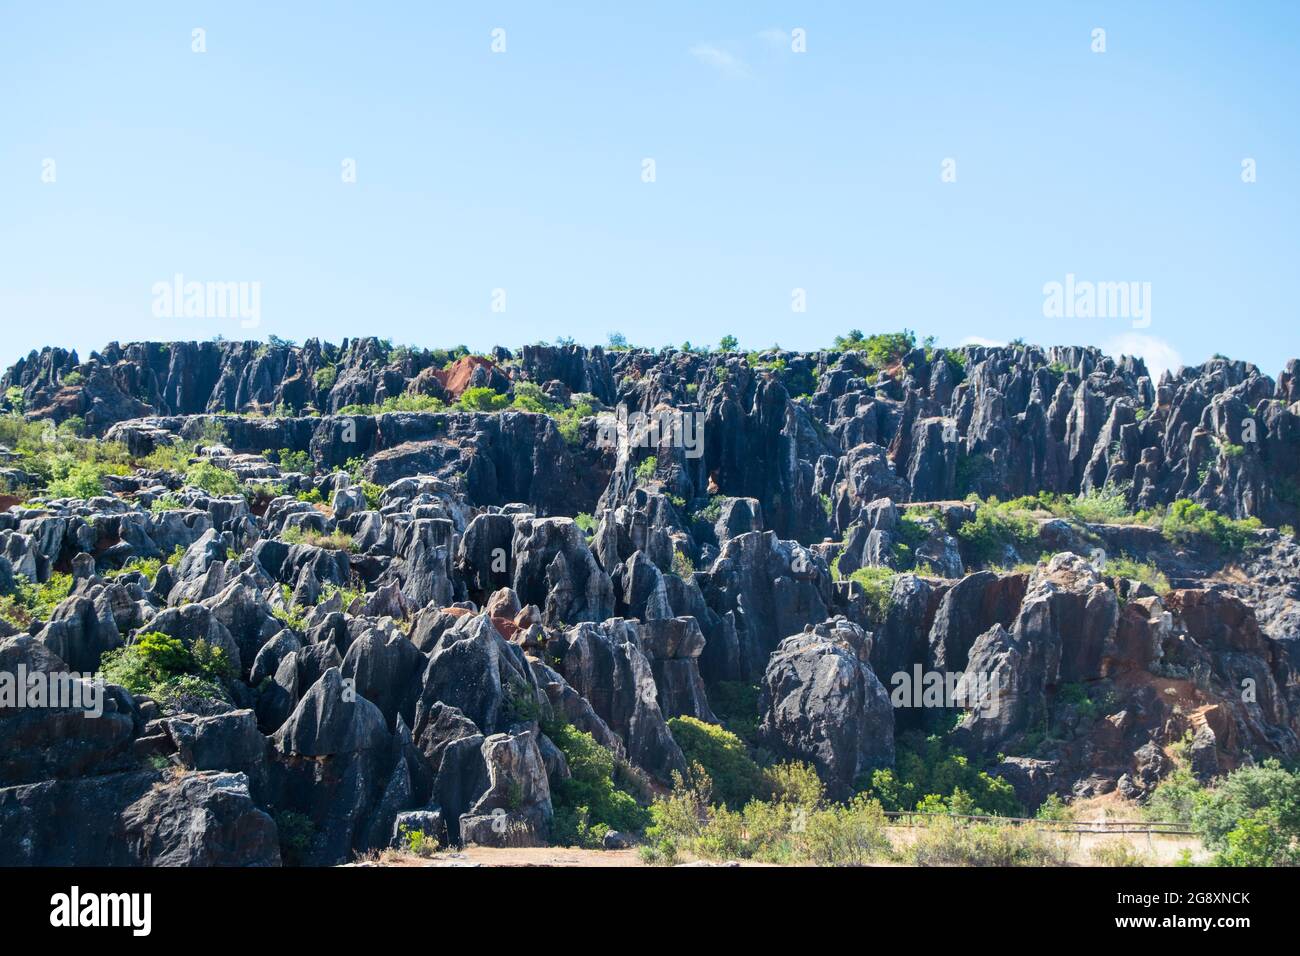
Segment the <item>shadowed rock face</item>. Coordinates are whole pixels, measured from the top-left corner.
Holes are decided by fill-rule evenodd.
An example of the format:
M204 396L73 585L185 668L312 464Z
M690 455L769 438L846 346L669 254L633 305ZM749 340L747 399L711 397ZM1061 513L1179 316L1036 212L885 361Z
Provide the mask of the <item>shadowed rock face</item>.
M30 419L83 419L88 432L138 458L165 444L234 478L235 494L205 492L185 470L126 468L89 499L14 501L0 515L0 593L22 598L21 580L68 587L44 605L0 620L0 671L68 675L136 654L146 633L179 645L165 680L118 668L94 719L78 704L30 708L0 693L0 863L258 865L339 863L400 840L403 826L442 841L518 846L547 842L569 768L555 724L565 720L613 753L624 773L653 790L688 768L668 721L679 716L714 722L739 683L757 691L759 710L746 717L764 754L812 763L837 800L895 761L897 733L934 729L933 713L893 695L901 677L931 674L958 696L940 701L947 741L1011 784L1029 811L1049 794L1145 796L1172 767L1167 748L1190 735L1193 772L1206 776L1264 756L1300 757L1300 547L1269 526L1236 553L1198 538L1174 541L1146 523L1104 524L1033 511L1008 533L981 497L1105 491L1133 509L1187 498L1229 516L1295 523L1300 443L1296 362L1274 382L1249 364L1218 360L1152 381L1139 361L1080 348L913 349L882 371L854 352L723 354L537 346L473 357L388 347L366 338L331 344L192 343L111 345L88 359L50 348L14 364L0 386L20 389ZM474 394L507 410L382 411L385 400L450 402ZM695 432L626 428L634 415L692 416ZM31 461L2 453L5 487L40 485ZM1143 583L1115 575L1105 555L1151 564Z

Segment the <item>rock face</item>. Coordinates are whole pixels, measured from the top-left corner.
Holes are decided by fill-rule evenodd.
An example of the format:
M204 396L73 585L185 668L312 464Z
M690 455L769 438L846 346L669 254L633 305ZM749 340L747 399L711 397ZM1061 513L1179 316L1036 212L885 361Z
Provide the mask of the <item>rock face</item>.
M658 703L658 691L650 663L641 651L637 623L616 619L600 625L581 624L565 632L558 640L555 656L560 670L568 684L589 701L595 713L619 737L630 760L665 784L670 784L673 772L686 774L686 760L672 737Z
M816 766L834 799L844 799L853 792L855 779L872 769L891 766L894 758L894 712L889 696L870 667L871 636L844 618L835 618L782 641L770 658L762 683L760 741L783 758L809 761Z
M62 866L273 866L281 863L275 823L250 798L247 781L242 775L212 772L189 773L171 779L154 772L140 771L0 788L0 859L7 865Z
M1300 546L1280 526L1300 519L1300 380L1294 360L1275 382L1249 364L1218 359L1153 381L1140 361L1081 348L904 349L879 369L860 351L740 354L534 346L484 355L390 347L364 337L342 343L114 343L86 359L56 347L28 355L0 378L3 400L32 423L83 421L88 442L113 442L114 468L87 499L54 498L38 489L47 468L21 444L0 451L4 509L0 515L0 807L0 863L257 865L342 863L420 832L443 844L535 845L551 840L571 771L555 725L566 721L608 750L641 799L689 769L667 721L738 716L758 723L756 754L811 762L838 799L895 761L895 736L958 719L945 741L1011 784L1028 811L1049 795L1145 797L1172 768L1169 747L1187 738L1192 771L1205 778L1261 757L1300 758ZM998 507L984 498L1084 494L1096 514L1189 503L1262 522L1244 549L1148 523L1087 521L1045 499ZM35 704L4 678L22 673L83 688L103 665L119 680L96 697ZM888 688L918 674L958 689L937 722L924 706L893 706ZM759 686L759 713L726 713L745 687Z

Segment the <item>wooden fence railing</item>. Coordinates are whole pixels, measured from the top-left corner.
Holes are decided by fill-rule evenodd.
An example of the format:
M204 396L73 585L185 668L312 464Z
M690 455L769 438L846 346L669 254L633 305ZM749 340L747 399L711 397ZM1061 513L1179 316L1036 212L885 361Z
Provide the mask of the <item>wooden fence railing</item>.
M967 815L910 811L886 811L885 816L898 825L909 826L924 825L928 820L941 819L953 819L974 822L1033 826L1040 829L1071 833L1128 833L1190 835L1195 834L1190 825L1176 822L1156 821L1061 821L986 815Z

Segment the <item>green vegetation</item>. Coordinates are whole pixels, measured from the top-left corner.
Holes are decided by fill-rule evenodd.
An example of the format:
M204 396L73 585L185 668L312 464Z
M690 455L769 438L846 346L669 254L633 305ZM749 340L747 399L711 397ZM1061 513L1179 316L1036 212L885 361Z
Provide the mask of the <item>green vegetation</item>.
M135 557L128 560L122 568L108 571L102 576L107 579L111 579L134 572L138 572L147 580L151 582L155 579L164 562L160 559Z
M707 504L694 513L694 517L696 521L702 521L711 526L717 522L721 516L721 510L723 501L725 496L719 494L710 497Z
M1070 517L1084 522L1097 523L1129 523L1133 516L1129 509L1124 488L1112 486L1093 490L1075 497L1047 498L1040 496L1039 500L1045 502L1046 509L1062 517Z
M132 693L147 695L166 707L188 697L228 700L221 683L234 676L231 664L224 650L210 645L200 638L189 648L180 640L158 632L148 632L137 636L134 642L106 653L101 657L100 672L106 682L122 686Z
M300 473L310 475L315 471L314 463L308 451L297 451L286 448L282 448L272 456L269 452L266 457L273 457L283 471Z
M635 470L635 477L638 483L644 483L652 480L658 466L657 456L651 455L646 458L638 464Z
M317 389L323 391L327 391L332 389L336 383L338 374L338 370L336 366L331 364L318 369L313 376L313 381Z
M400 828L399 835L400 845L407 852L420 857L430 857L437 851L437 841L422 830L413 829L404 823Z
M197 488L211 495L220 496L238 495L242 493L242 485L238 478L231 471L221 468L209 461L199 461L189 467L185 475L185 484Z
M602 746L590 735L565 722L554 722L544 726L544 732L564 754L570 771L570 778L556 781L552 790L553 807L552 838L557 845L599 847L605 834L611 830L623 832L639 832L647 826L651 817L633 795L626 768L618 766L612 753Z
M1033 547L1037 539L1037 522L1013 507L991 498L977 508L974 520L965 523L958 530L957 535L970 559L976 564L988 564L1000 561L1009 547L1016 549Z
M45 490L45 495L50 498L77 498L86 499L104 494L103 478L106 473L122 473L111 466L90 462L79 462L71 467L65 476L50 481Z
M892 569L885 567L864 567L854 571L847 579L860 585L864 591L868 610L873 624L881 624L888 613L895 574Z
M1068 822L1074 819L1074 809L1055 794L1050 794L1039 807L1035 813L1035 818L1040 820L1056 822Z
M684 551L674 550L672 564L673 573L684 579L688 578L695 573L695 566L691 559Z
M701 766L712 781L714 794L729 808L738 809L751 800L764 795L768 788L763 772L758 765L749 755L744 741L738 736L721 727L688 716L671 718L668 722L673 737L679 745L689 764Z
M297 632L303 632L306 628L306 617L308 609L300 606L294 602L292 590L288 584L281 584L280 589L282 601L282 606L271 606L272 615L286 627Z
M338 531L326 533L296 526L285 528L279 536L280 540L289 545L300 544L332 550L356 551L356 544L351 535Z
M568 406L550 397L534 382L518 382L513 387L514 398L511 406L520 410L547 415L554 419L562 438L570 445L577 445L580 439L579 429L581 420L595 414L594 396L578 393L573 395Z
M402 393L402 394L387 397L378 407L378 413L401 412L437 412L445 410L446 406L442 400L434 396L419 394Z
M35 621L48 621L59 604L70 595L73 582L72 575L55 571L45 583L34 583L21 575L16 576L13 593L0 596L0 617L20 630L26 629Z
M1042 866L1065 865L1069 859L1069 845L1065 840L1033 827L981 822L968 824L949 818L938 817L928 821L920 831L907 853L910 862L919 866L978 866L983 867Z
M711 708L723 727L749 744L753 744L756 738L758 725L760 721L760 689L758 685L735 681L721 681L708 688L708 698Z
M1256 531L1263 527L1258 518L1236 519L1227 518L1187 499L1178 499L1170 507L1161 524L1161 532L1166 539L1177 545L1210 544L1225 552L1239 552L1254 541Z
M1149 818L1190 823L1202 836L1206 848L1214 852L1212 864L1222 866L1300 866L1300 773L1284 768L1277 760L1268 760L1259 765L1242 767L1206 786L1199 783L1185 766L1180 766L1162 781L1150 798L1146 810Z
M493 412L502 410L510 404L510 398L486 386L480 386L467 389L460 397L456 404L456 408L462 411L479 412Z
M860 351L865 353L865 357L873 368L883 369L897 362L916 345L916 334L907 328L900 332L875 334L870 336L864 336L860 330L854 329L844 336L837 336L834 341L834 349L838 351Z
M594 534L598 527L598 523L594 517L589 513L580 513L575 517L574 522L583 533L589 537Z
M1105 571L1115 577L1135 580L1148 585L1159 595L1167 594L1171 587L1169 580L1156 566L1152 561L1140 562L1125 555L1108 558Z
M719 352L732 352L737 350L739 344L736 336L729 334L722 337L719 341L718 348Z
M273 817L276 824L280 845L282 860L285 865L294 866L302 865L316 835L317 829L310 817L295 811L283 810L275 813Z
M700 765L692 768L690 784L675 774L673 792L656 800L650 810L654 822L646 831L647 844L641 851L647 862L672 864L684 853L706 859L751 859L774 863L828 865L859 865L887 857L891 854L884 814L878 802L860 796L845 804L827 803L821 783L810 766L785 765L771 777L773 793L771 800L751 800L738 811L713 802L712 781Z
M1022 810L1009 783L971 765L967 757L936 734L926 735L920 731L909 731L897 737L895 768L875 770L865 792L880 802L886 810L977 815L1018 816Z

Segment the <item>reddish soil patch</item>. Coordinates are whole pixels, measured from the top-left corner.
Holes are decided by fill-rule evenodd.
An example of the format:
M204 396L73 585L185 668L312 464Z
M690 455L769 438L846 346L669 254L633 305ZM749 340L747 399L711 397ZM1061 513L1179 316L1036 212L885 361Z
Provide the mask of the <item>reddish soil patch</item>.
M457 360L448 368L444 370L436 370L432 372L452 400L458 399L468 387L475 368L484 367L490 372L496 369L495 363L488 359L478 356L464 356Z

